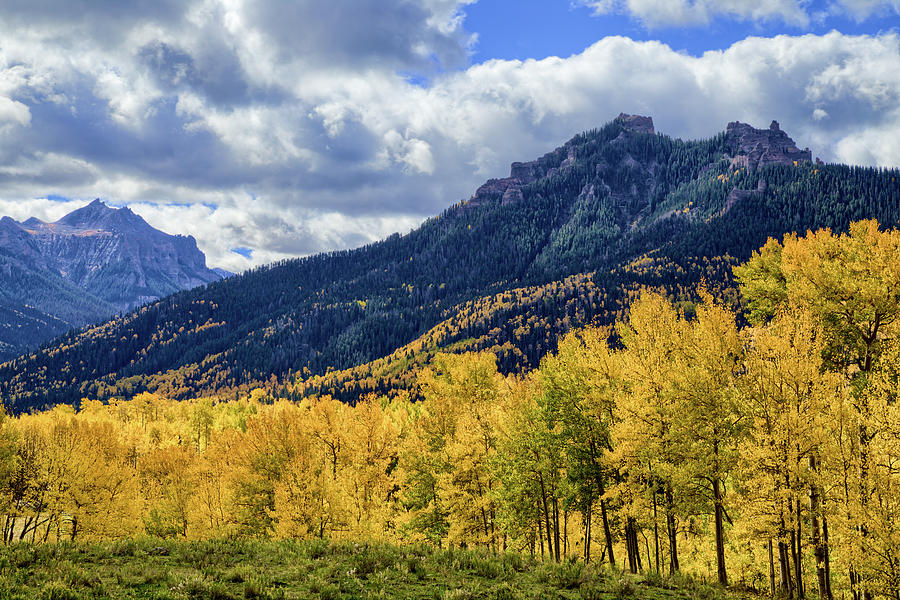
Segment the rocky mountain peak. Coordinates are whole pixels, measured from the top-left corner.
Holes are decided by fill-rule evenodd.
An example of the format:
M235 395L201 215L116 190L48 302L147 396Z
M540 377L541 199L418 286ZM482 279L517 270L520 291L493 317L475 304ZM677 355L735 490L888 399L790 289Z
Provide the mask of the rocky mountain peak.
M8 240L14 237L19 238L28 237L28 234L20 224L10 217L6 216L0 218L0 238Z
M46 225L45 222L35 217L31 217L21 223L21 227L28 229L33 228L37 228Z
M96 199L84 207L76 210L56 221L55 225L85 230L92 229L107 231L114 233L127 233L148 232L154 229L142 219L127 207L116 209L107 205L99 199Z
M119 310L127 310L151 300L179 291L222 279L221 275L207 268L205 258L192 237L170 235L156 229L128 208L113 208L97 199L49 224L33 217L20 224L6 216L0 222L0 252L15 256L31 255L40 258L40 267L86 291Z
M794 140L781 130L777 121L773 120L768 129L757 129L748 124L736 121L728 123L726 130L726 142L732 153L732 162L733 166L756 167L771 164L791 165L800 162L813 160L809 147L802 150L798 149Z
M80 222L99 219L105 215L112 213L115 209L111 208L98 198L87 205L68 214L58 220L57 223L75 226L74 225Z
M479 206L492 197L500 196L502 204L514 203L523 199L521 187L544 177L573 166L576 161L576 149L571 141L558 150L566 150L565 157L560 161L546 160L556 153L550 153L539 159L527 162L511 162L509 177L489 180L477 189L471 198L467 201L466 206L470 208ZM626 138L628 133L656 135L652 117L624 113L619 114L613 122L621 126L623 130L619 135L620 140Z
M15 227L19 227L19 224L9 216L3 216L0 220L0 227L6 228Z
M37 251L27 231L17 222L10 217L6 216L0 218L0 254L4 254L22 259L32 259L37 255Z

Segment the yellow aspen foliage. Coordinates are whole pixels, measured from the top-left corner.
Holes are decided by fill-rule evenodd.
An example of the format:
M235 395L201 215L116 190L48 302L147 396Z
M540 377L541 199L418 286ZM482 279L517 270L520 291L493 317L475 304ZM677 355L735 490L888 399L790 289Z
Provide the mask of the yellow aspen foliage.
M634 529L638 515L654 514L652 526L657 529L657 493L665 498L670 570L678 570L678 561L674 521L678 513L692 515L712 513L715 543L716 575L720 583L727 584L725 553L725 520L728 480L737 458L736 449L741 430L736 380L740 367L742 349L734 314L704 293L693 320L686 320L668 300L657 294L645 293L632 306L628 325L619 329L626 351L622 355L625 390L620 403L615 435L615 457L619 460L624 477L619 492ZM635 532L625 531L633 537L629 554L631 569L639 567ZM635 486L645 490L638 494Z
M609 458L611 447L611 430L615 417L615 404L621 382L621 365L615 353L610 350L608 343L610 331L606 329L586 328L566 335L560 342L556 353L545 357L537 373L541 391L538 403L543 418L559 440L553 446L559 446L565 461L565 494L566 506L580 513L583 526L583 557L587 561L591 560L592 524L595 512L599 512L602 537L605 547L602 553L615 565L614 543L609 517L609 498L605 497L616 471Z
M851 505L852 522L867 524L863 536L857 531L847 532L856 534L854 562L869 590L877 595L894 596L900 588L900 478L900 404L897 400L900 395L900 343L895 339L882 346L882 359L870 378L866 402L868 409L864 426L870 434L867 447L868 459L867 472L870 495L865 502L857 501ZM850 444L856 441L850 438Z
M645 519L655 505L654 532L658 531L657 516L664 515L667 541L662 544L662 555L668 558L669 570L674 573L680 569L677 537L679 521L691 511L685 506L687 499L682 491L686 486L677 467L679 462L673 431L676 426L678 400L674 384L675 372L679 367L679 342L685 338L687 325L668 301L660 295L646 292L632 304L627 325L621 324L618 331L626 350L620 355L622 391L614 407L614 424L612 430L612 453L609 460L620 472L621 483L612 490L612 495L623 505L627 515L634 519ZM631 549L629 555L634 566L634 560ZM658 543L655 534L654 549Z
M816 560L824 578L826 549L823 531L827 522L824 507L832 509L842 503L833 485L841 468L838 448L846 388L842 376L822 371L822 356L826 343L825 334L820 324L808 310L794 307L778 315L770 323L745 332L749 349L746 361L746 374L741 380L741 388L748 419L749 434L741 446L741 495L745 534L775 546L774 559L779 575L777 587L785 595L794 594L802 583L802 573L797 574L797 550L804 540L806 523L809 516L818 551ZM837 522L831 518L832 532Z
M138 482L133 467L128 461L127 448L120 442L112 425L108 423L86 423L74 418L57 416L49 423L45 433L47 441L47 461L52 480L51 494L57 502L62 516L69 524L70 539L103 539L135 534L140 531L139 496Z
M199 458L194 467L194 491L189 508L190 537L205 538L223 537L237 533L236 504L238 481L234 467L232 445L240 443L240 439L234 430L226 430L215 435L215 442Z
M496 524L496 505L491 493L496 485L489 466L496 451L496 441L492 423L501 379L496 370L496 357L489 353L460 355L441 354L435 357L432 367L425 370L419 379L424 401L414 434L408 438L403 451L403 470L407 487L405 501L411 507L407 525L414 534L436 542L446 541L451 544L484 545L496 548L499 540Z
M183 446L167 446L151 450L141 457L138 464L138 470L141 486L141 495L144 500L143 519L145 528L148 534L160 537L188 537L189 527L193 525L190 520L191 504L195 494L196 482L196 465L199 461L196 452L191 448Z
M263 536L272 533L275 522L280 522L286 527L290 519L284 515L286 510L294 510L290 503L294 490L301 494L304 490L300 485L284 490L294 480L285 475L290 469L299 473L302 461L308 461L311 454L309 450L310 441L308 435L301 435L300 411L288 403L278 403L262 410L247 422L247 431L242 433L232 431L224 432L231 449L229 458L233 490L231 500L236 533L253 536ZM289 535L289 530L285 530L282 535ZM278 491L280 501L275 500ZM297 513L305 518L303 513Z
M534 551L537 545L543 548L543 536L539 536L542 517L539 495L539 485L541 466L549 449L536 442L534 432L544 424L537 403L539 388L533 377L518 378L510 377L505 380L498 401L498 417L496 422L497 454L492 467L500 485L496 495L498 504L498 521L517 549Z
M734 270L754 322L764 322L795 305L809 310L824 329L826 340L823 358L828 369L843 375L850 388L851 408L846 420L847 429L842 431L842 460L846 477L844 494L847 515L855 515L856 522L848 522L842 545L846 578L854 595L870 596L872 586L885 579L880 575L868 577L864 573L882 573L896 568L894 557L882 554L876 549L889 530L881 529L891 508L873 501L875 492L871 478L878 469L871 446L881 435L884 424L874 419L872 402L878 397L870 388L879 372L890 372L896 357L885 351L897 341L900 331L900 230L881 231L877 221L852 222L847 233L836 235L829 230L809 232L803 237L788 235L781 244L772 239L744 265ZM830 584L826 576L826 595Z
M347 499L349 534L356 539L390 539L396 535L396 496L399 489L397 475L399 456L400 431L391 414L389 405L375 396L369 396L356 404L350 413L346 428L347 450L347 459L340 473Z

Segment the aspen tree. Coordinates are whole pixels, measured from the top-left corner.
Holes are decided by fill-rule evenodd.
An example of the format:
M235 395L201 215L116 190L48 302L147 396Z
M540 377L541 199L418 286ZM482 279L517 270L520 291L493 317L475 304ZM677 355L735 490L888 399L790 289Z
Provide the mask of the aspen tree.
M856 439L849 444L857 471L854 489L847 488L846 511L857 515L854 558L848 570L853 598L859 600L870 597L871 592L860 574L877 556L869 546L873 523L869 522L867 505L872 495L870 443L880 433L872 428L869 386L874 371L878 370L885 346L897 338L900 301L900 230L881 231L877 222L871 220L852 223L847 234L834 235L829 229L809 233L802 238L792 234L785 237L782 244L772 239L743 266L734 269L749 308L751 321L758 323L771 318L791 303L807 308L823 325L827 340L823 355L831 369L844 375L852 389Z
M417 423L417 433L410 438L404 452L404 469L410 489L406 499L411 508L412 527L433 540L437 536L451 544L484 545L496 549L498 540L496 503L493 497L496 483L489 467L497 448L492 413L496 408L500 378L496 369L496 357L489 353L458 355L440 354L434 358L433 366L422 373L419 382L424 399L421 416Z
M643 487L645 496L662 487L666 492L669 536L670 570L677 570L677 549L674 531L675 495L681 494L680 502L688 514L705 513L710 507L713 514L716 551L716 569L719 582L724 585L728 582L725 559L726 490L737 458L736 449L743 427L741 414L738 408L736 381L740 369L742 349L734 314L705 294L693 321L686 320L669 301L656 294L646 292L631 307L628 325L619 328L625 350L622 356L625 390L620 401L615 444L627 485ZM629 532L634 539L635 522L631 521ZM625 547L636 547L636 539Z
M395 528L396 495L398 490L397 463L399 456L399 429L391 417L384 400L370 396L355 404L349 412L345 434L348 454L346 464L340 475L343 481L342 489L346 490L351 536L366 539L372 538L385 539Z
M541 445L535 432L545 426L537 402L540 388L532 375L520 378L510 377L505 380L500 399L500 409L496 424L497 452L492 463L492 469L500 485L496 494L498 506L498 519L504 532L516 541L518 549L545 556L546 551L540 491L538 485L538 472L542 470L547 449Z
M661 492L666 520L666 548L670 574L680 570L677 538L678 520L682 515L682 499L678 494L682 486L677 468L673 432L676 415L676 397L673 388L675 361L680 339L685 336L685 324L670 303L661 295L645 292L630 307L628 324L620 324L618 331L625 349L620 355L622 391L617 398L612 431L613 449L612 458L624 480L620 485L640 487L642 494Z
M725 531L727 491L737 460L737 446L744 431L744 420L740 407L737 380L741 366L743 352L734 313L704 293L703 301L697 308L696 317L687 328L674 373L676 399L673 438L679 468L699 493L712 503L715 529L717 576L720 584L727 585L728 581L725 559Z
M141 494L144 500L143 517L145 527L148 534L162 537L179 536L186 539L191 521L190 516L195 486L195 465L198 461L197 455L193 449L182 446L167 446L152 450L140 458L138 465L138 472L141 484Z
M836 451L835 438L840 435L834 424L840 419L845 388L839 374L822 371L822 355L826 342L824 330L809 311L795 307L781 313L765 326L748 331L749 352L746 361L747 371L740 384L751 425L749 436L741 447L742 473L746 517L757 521L756 534L767 540L775 539L778 549L779 588L785 596L799 595L804 588L801 570L796 567L801 563L803 540L801 524L808 520L810 524L810 540L816 564L816 580L820 598L830 598L829 545L824 533L827 529L826 507L832 506L823 479L825 469L836 467L830 463ZM802 517L804 496L808 497L807 519Z
M608 504L609 500L605 497L613 470L608 463L608 454L611 449L610 429L612 424L617 386L618 364L608 346L609 331L592 328L566 334L559 344L557 354L546 357L537 372L543 394L539 398L540 407L551 428L559 426L563 449L566 459L566 471L572 498L571 502L582 514L582 519L585 524L585 561L590 561L591 528L594 505L598 505L608 556L611 564L615 565Z

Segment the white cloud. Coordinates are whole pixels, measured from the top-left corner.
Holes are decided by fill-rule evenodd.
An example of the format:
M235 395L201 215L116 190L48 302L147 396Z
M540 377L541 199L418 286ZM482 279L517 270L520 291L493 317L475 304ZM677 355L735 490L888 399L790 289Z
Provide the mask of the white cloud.
M31 120L31 112L27 105L8 97L23 84L25 78L24 69L20 66L9 66L0 56L0 134L6 134L10 128L21 127L27 127Z
M651 28L692 25L705 25L720 16L744 21L780 21L788 25L801 26L808 25L810 18L804 6L808 3L801 0L580 0L579 3L593 8L596 14L605 14L620 12L628 14L638 19Z
M85 203L79 200L61 201L50 200L46 198L35 198L33 199L22 199L15 202L6 202L1 204L3 214L19 221L25 220L31 217L35 217L46 222L53 222L72 211L82 207Z
M837 0L834 9L838 12L847 14L856 20L860 22L881 14L886 14L891 12L900 14L900 1L896 0Z
M161 92L143 77L125 77L114 69L110 69L97 73L94 91L96 96L107 101L111 118L117 125L127 128L139 128L155 114L154 103L162 97Z
M900 0L831 0L827 10L812 10L811 0L572 0L575 4L590 7L597 16L616 13L626 14L640 21L650 29L706 25L718 18L755 22L780 22L790 26L804 27L815 21L822 21L832 16L848 16L859 22L890 13L900 14Z
M854 135L840 139L837 143L835 153L841 162L853 164L863 164L887 167L896 167L900 156L900 120L896 120L888 126L867 127L859 131Z
M6 97L0 96L0 128L9 125L27 126L30 122L31 118L31 114L29 108L24 104Z
M406 139L397 130L391 130L384 134L384 138L386 153L379 155L379 159L386 157L402 164L406 172L420 173L432 175L436 166L429 143L417 138Z
M296 256L297 239L304 239L311 248L334 248L345 247L348 236L358 245L376 241L398 231L405 233L420 223L420 219L407 217L369 217L355 218L336 212L289 209L273 215L264 199L235 198L231 203L216 208L206 205L162 205L142 203L130 204L132 209L155 227L173 234L192 235L203 243L208 265L239 272L253 266ZM252 251L250 259L236 252L234 248L246 248Z

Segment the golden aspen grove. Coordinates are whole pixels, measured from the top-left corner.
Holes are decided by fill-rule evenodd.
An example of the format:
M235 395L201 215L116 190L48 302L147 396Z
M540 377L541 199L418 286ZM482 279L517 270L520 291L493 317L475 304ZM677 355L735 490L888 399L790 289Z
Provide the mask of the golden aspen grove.
M324 539L360 543L424 544L439 548L481 548L490 553L517 552L548 562L602 563L635 573L683 573L784 598L900 598L900 230L882 230L876 221L859 221L839 236L826 230L771 240L735 271L741 298L731 304L701 288L693 301L645 289L615 326L572 329L533 372L502 376L493 353L438 354L416 374L420 402L405 394L367 395L350 404L325 396L291 402L259 389L227 401L213 396L180 401L145 392L120 400L83 399L79 405L2 418L0 432L0 524L5 544L98 541L147 536L186 540L267 538Z

